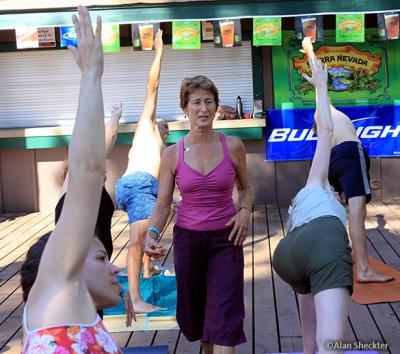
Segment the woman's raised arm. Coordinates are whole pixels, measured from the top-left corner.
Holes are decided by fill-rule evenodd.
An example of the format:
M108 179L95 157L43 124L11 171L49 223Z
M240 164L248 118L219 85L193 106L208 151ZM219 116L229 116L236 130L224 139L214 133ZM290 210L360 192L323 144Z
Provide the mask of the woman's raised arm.
M50 286L57 286L61 283L75 279L79 276L93 238L105 172L105 147L104 114L101 84L101 79L103 72L103 54L101 40L101 18L97 17L97 28L94 36L89 11L82 6L78 7L79 19L74 15L73 19L78 39L78 47L69 47L81 72L81 78L78 109L74 128L69 148L69 184L64 206L58 223L44 251L38 273L37 282L43 285L43 281Z
M316 94L316 111L315 118L317 129L317 145L313 160L306 185L319 188L323 188L326 186L329 167L331 145L333 130L333 126L330 108L330 102L328 94L328 76L327 65L322 63L319 59L317 59L312 51L312 46L310 41L310 37L306 37L302 42L304 50L309 56L309 62L312 74L310 78L306 73L302 75L307 81L315 86Z

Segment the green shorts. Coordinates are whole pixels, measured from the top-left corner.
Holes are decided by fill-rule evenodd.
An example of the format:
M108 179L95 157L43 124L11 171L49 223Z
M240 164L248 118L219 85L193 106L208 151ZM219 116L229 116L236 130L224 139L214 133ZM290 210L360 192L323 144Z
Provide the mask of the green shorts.
M338 218L334 216L323 216L317 218L290 231L286 237L280 241L273 255L273 268L280 277L291 286L294 291L301 294L309 294L311 291L314 295L324 290L341 287L347 287L352 295L353 287L353 262L348 244L348 237L346 229Z

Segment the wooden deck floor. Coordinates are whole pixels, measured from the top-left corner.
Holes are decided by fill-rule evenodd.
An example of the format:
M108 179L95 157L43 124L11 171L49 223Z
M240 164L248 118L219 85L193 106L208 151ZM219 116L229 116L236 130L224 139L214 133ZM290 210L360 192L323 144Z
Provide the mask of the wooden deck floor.
M287 285L271 269L271 257L277 244L286 232L284 226L287 215L287 204L275 204L273 205L256 205L252 214L250 235L245 243L245 299L246 311L245 330L248 342L238 347L237 353L301 352L302 347L297 298ZM26 252L32 242L41 235L53 228L53 214L33 213L24 215L11 214L1 215L0 226L0 352L16 353L20 352L22 335L21 322L23 307L18 273ZM359 305L351 301L347 335L347 341L352 342L357 341L367 343L374 341L388 344L388 350L379 353L400 353L400 302L369 305ZM369 254L400 270L400 199L385 199L372 201L368 206L367 224ZM112 334L121 347L135 346L168 345L170 353L201 353L199 343L189 343L178 330L163 331L129 332ZM112 233L114 240L114 263L122 268L125 264L129 231L126 215L120 211L114 213ZM172 221L163 233L164 244L171 245ZM167 265L172 264L172 247L163 262Z

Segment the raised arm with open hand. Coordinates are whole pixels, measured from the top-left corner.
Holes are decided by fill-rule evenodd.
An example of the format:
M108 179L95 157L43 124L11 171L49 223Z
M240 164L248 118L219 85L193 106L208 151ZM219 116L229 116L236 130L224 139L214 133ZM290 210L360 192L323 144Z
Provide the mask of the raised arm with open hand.
M315 86L316 90L316 112L315 116L318 132L317 146L307 182L308 186L312 185L316 187L324 188L328 186L328 175L330 156L331 145L333 130L333 126L330 107L330 102L328 94L328 76L327 65L322 63L318 58L314 57L309 59L310 66L312 71L312 76L310 77L305 74L302 75L307 81Z
M101 192L104 181L105 169L105 148L104 115L101 81L103 70L103 55L101 41L101 18L97 17L97 27L96 32L94 36L89 12L86 8L78 6L79 18L72 16L78 39L78 47L69 47L81 72L81 78L78 108L74 128L69 147L68 161L69 171L69 186L61 216L44 252L40 268L46 267L47 271L43 273L39 270L38 280L42 275L49 281L57 277L57 282L66 281L79 276L93 238ZM56 266L57 272L53 271Z

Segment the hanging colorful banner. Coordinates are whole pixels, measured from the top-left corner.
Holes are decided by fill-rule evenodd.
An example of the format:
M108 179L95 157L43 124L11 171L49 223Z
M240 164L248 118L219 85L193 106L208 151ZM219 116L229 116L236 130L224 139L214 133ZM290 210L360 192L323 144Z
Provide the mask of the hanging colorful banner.
M336 14L336 41L340 43L343 42L364 42L364 35L365 31L364 20L364 14Z
M17 49L39 48L39 45L38 32L36 27L20 27L15 29L16 37L16 41Z
M46 27L42 28L38 28L37 30L38 34L39 46L40 48L47 47L56 47L55 28L53 27Z
M375 28L366 32L367 41L363 43L353 43L345 45L336 43L334 31L325 31L325 39L324 44L317 42L313 45L317 57L327 64L328 68L330 97L334 105L346 105L355 106L364 105L393 104L395 99L400 99L400 81L398 77L400 62L399 64L400 41L381 41ZM300 52L301 44L290 31L283 31L282 46L272 48L272 60L274 76L274 96L276 108L292 108L315 107L315 91L313 86L301 76L302 72L310 74L307 56Z
M201 25L200 21L173 21L172 30L172 46L174 50L196 50L201 49L201 40L200 35L201 29Z
M106 23L102 23L102 37L101 35L103 51L105 53L111 53L120 52L120 37L119 24ZM95 31L95 27L94 25L94 29Z
M151 23L131 24L131 30L133 47L135 51L140 51L144 50L145 51L153 49L154 45L153 46L155 36L158 31L160 27L159 21L156 23Z
M393 12L389 13L383 13L377 14L378 25L379 29L379 34L382 40L388 40L399 39L400 35L399 30L399 13Z
M276 46L274 45L281 46L281 18L279 17L277 18L253 18L253 45L256 46Z
M322 42L324 41L323 20L323 16L312 16L303 17L305 16L295 17L295 30L297 39L301 40L305 37L311 37L311 41L313 42L317 41Z
M306 160L312 159L315 151L317 138L312 129L314 118L315 109L297 109L281 110L276 109L267 111L268 121L266 135L266 161ZM400 106L396 105L384 106L344 107L335 107L350 118L355 126L357 135L365 147L370 157L392 157L400 155Z
M240 46L242 45L242 41L241 24L240 19L233 19L235 20L228 19L213 21L214 39L214 47L227 47Z
M213 21L202 21L202 39L203 41L214 40L213 23Z
M78 44L77 37L74 26L64 26L60 27L60 46L62 47L66 47L69 45L77 46Z

